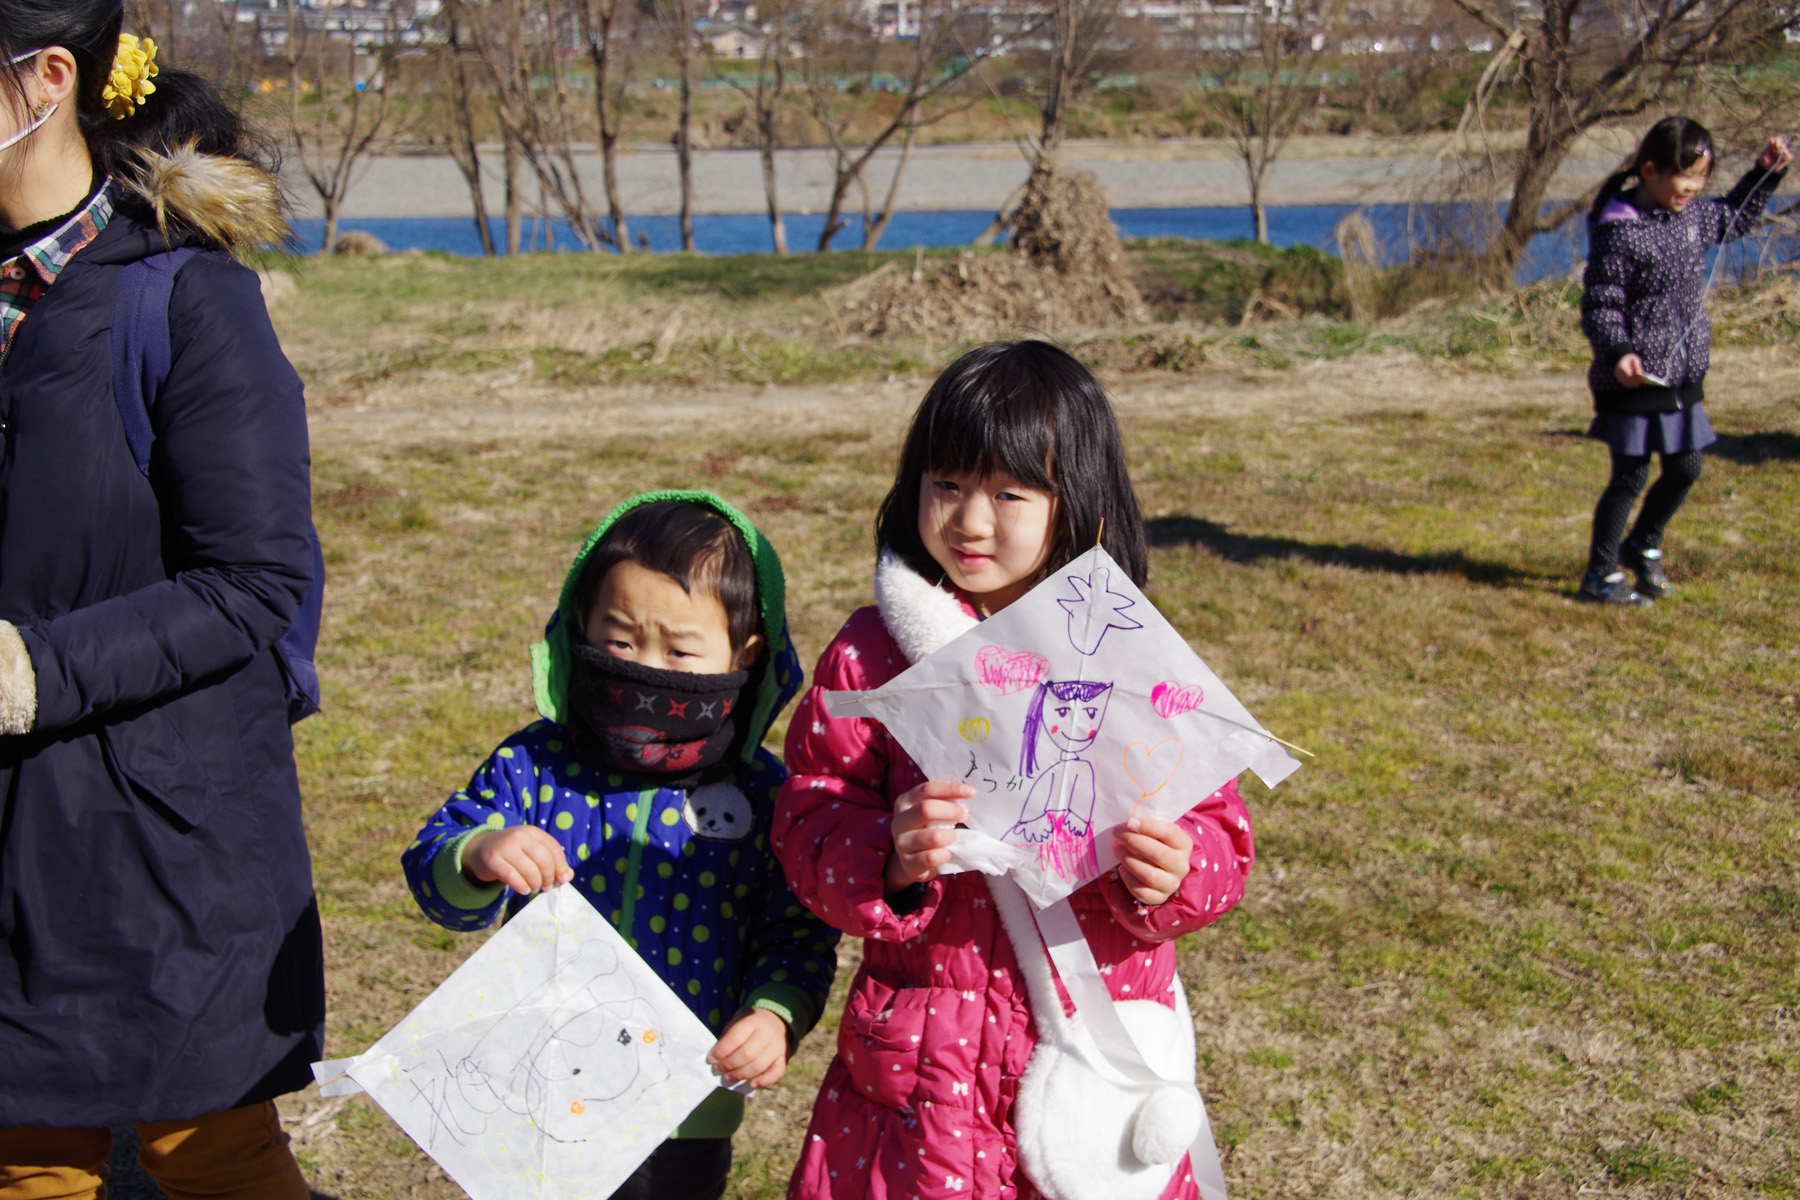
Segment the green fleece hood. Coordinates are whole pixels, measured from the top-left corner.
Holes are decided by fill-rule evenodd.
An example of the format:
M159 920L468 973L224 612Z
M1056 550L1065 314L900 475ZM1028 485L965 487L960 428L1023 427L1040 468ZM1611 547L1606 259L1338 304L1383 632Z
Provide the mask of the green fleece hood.
M565 706L572 659L571 638L580 623L576 610L578 582L589 557L606 532L625 514L644 505L667 500L684 501L716 512L733 526L745 542L755 566L759 612L758 627L769 649L752 669L751 694L754 700L741 758L751 761L779 711L798 691L802 676L797 653L789 636L785 614L785 579L778 555L770 542L743 514L715 494L702 491L668 490L637 495L616 507L590 532L566 575L557 609L546 626L544 640L531 646L534 701L542 717L566 724Z

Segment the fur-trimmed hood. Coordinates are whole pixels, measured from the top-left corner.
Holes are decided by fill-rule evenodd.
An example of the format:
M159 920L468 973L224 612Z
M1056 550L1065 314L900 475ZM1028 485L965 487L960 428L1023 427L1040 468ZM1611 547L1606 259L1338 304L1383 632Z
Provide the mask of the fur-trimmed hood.
M885 628L910 662L917 663L974 627L980 620L958 595L929 581L908 566L898 554L884 548L879 557L874 580L875 597Z
M121 176L118 181L126 196L148 207L160 232L171 241L197 241L215 245L242 259L270 246L281 246L289 236L280 182L274 174L245 159L204 154L191 145L166 153L139 149L140 167Z

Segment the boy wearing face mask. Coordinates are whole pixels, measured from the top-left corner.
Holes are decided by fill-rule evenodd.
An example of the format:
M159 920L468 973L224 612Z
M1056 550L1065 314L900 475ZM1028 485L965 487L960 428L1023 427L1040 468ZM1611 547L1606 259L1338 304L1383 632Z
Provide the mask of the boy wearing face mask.
M426 915L452 930L477 930L546 887L570 884L616 927L720 1039L710 1056L725 1082L767 1087L781 1078L790 1052L823 1009L835 969L836 932L815 919L789 893L768 841L770 807L785 770L760 744L778 710L796 693L802 674L786 628L783 575L775 550L744 516L708 492L664 492L627 500L593 531L571 568L544 640L532 648L534 693L542 719L507 738L430 820L402 857L408 882ZM743 1098L722 1088L695 1111L614 1196L718 1198L724 1189Z

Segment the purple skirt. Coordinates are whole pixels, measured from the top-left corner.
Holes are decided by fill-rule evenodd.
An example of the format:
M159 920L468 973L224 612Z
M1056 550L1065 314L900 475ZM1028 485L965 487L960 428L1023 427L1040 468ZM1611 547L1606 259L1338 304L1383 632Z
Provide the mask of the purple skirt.
M1675 412L1646 414L1602 414L1595 417L1585 436L1605 442L1618 455L1643 456L1655 453L1671 454L1703 449L1719 440L1700 401Z

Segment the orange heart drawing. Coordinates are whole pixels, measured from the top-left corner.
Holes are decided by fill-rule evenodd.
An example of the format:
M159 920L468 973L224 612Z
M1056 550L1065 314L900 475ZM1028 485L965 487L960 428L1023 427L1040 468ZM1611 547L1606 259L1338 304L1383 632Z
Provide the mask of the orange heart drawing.
M1127 773L1146 798L1155 795L1171 780L1178 769L1184 753L1184 745L1179 738L1166 738L1152 745L1136 741L1125 748L1124 766Z

